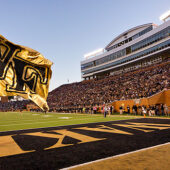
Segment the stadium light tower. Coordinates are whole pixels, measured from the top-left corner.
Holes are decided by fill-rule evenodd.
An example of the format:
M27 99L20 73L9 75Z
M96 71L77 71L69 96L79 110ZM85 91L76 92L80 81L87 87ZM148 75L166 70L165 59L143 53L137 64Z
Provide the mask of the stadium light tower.
M159 18L160 20L165 22L166 19L170 17L170 10L168 10L168 11L162 14Z

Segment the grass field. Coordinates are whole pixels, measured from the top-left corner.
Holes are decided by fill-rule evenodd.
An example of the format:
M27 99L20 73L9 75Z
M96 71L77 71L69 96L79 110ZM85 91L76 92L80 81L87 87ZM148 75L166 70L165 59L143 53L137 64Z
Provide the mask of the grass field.
M137 117L133 116L127 116L123 115L123 116L118 115L114 115L108 116L105 118L100 114L95 115L87 114L77 114L71 113L73 114L61 113L47 113L46 115L43 113L25 112L19 113L21 112L0 112L0 132L5 131L20 130L27 129L40 128L47 127L62 126L67 125L82 124L87 123L104 122L118 120L132 119Z
M119 169L169 169L169 159L170 123L170 119L162 117L151 117L123 115L115 114L104 118L102 114L76 114L46 113L48 114L31 112L0 112L0 170L47 169L59 169L64 168L68 169L73 166L77 169L116 169L112 167ZM161 146L161 149L160 147L154 151L155 146ZM82 164L86 164L88 166L81 168ZM166 147L162 150L162 146ZM148 148L152 149L148 151ZM96 161L99 164L95 164Z

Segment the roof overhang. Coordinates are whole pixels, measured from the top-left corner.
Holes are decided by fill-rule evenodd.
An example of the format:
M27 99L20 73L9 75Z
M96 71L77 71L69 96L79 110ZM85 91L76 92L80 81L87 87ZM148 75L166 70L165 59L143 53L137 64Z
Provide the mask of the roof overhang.
M110 47L110 45L111 47L113 43L121 37L131 32L141 28L143 27L144 28L151 26L156 26L158 25L151 23L147 23L149 24L145 24L134 27L124 32L112 40L105 48L106 49Z

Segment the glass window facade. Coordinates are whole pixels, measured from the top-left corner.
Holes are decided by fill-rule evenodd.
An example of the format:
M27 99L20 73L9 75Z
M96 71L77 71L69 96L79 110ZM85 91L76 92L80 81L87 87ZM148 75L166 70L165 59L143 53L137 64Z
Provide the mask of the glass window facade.
M108 62L117 58L119 58L126 55L126 53L125 49L122 50L117 52L109 55L100 59L96 60L96 66L102 64L106 62Z
M167 37L170 35L170 27L167 27L167 28L147 38L131 46L132 52L136 51L149 45L154 43Z
M128 47L128 48L132 49L129 51L131 52L129 53L134 52L145 47L149 46L149 45L161 40L169 36L170 36L170 27L167 27L167 28L147 38L133 45ZM84 64L81 65L81 70L82 70L103 64L121 57L127 55L127 51L128 50L125 49L121 50L117 52L104 57L99 59L92 62L91 62ZM137 34L142 34L142 35L144 34L145 30L142 31L144 31L143 33L139 33ZM148 33L149 28L146 29L148 29L147 31Z
M94 66L93 62L91 62L81 65L81 70L89 68Z
M155 46L150 48L138 53L127 57L123 59L119 60L115 62L110 63L99 67L90 69L86 71L81 72L83 73L83 75L86 74L91 73L93 72L102 70L108 68L121 64L131 61L135 59L140 58L147 55L162 49L167 47L170 46L170 40L169 40L167 41L166 41Z
M153 26L151 26L138 33L133 36L128 38L121 42L117 44L115 44L115 45L108 48L107 51L109 51L115 48L119 47L124 44L129 42L139 37L152 30L153 28ZM127 36L127 35L128 34L124 35Z
M104 57L99 59L92 62L91 62L84 64L81 65L81 70L82 70L92 67L97 66L102 64L116 59L126 55L126 49L122 49L124 50L121 50L117 52Z

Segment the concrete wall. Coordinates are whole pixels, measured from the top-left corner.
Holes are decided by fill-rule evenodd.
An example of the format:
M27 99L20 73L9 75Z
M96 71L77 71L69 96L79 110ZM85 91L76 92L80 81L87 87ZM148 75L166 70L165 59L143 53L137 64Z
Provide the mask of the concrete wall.
M136 104L137 106L141 105L139 106L146 105L144 106L159 104L165 104L170 107L170 90L165 90L157 94L147 98L135 99L130 100L126 100L116 101L112 103L112 104L117 112L119 112L119 108L122 104L124 106L125 110L125 112L128 105L129 105L131 109L133 105Z

